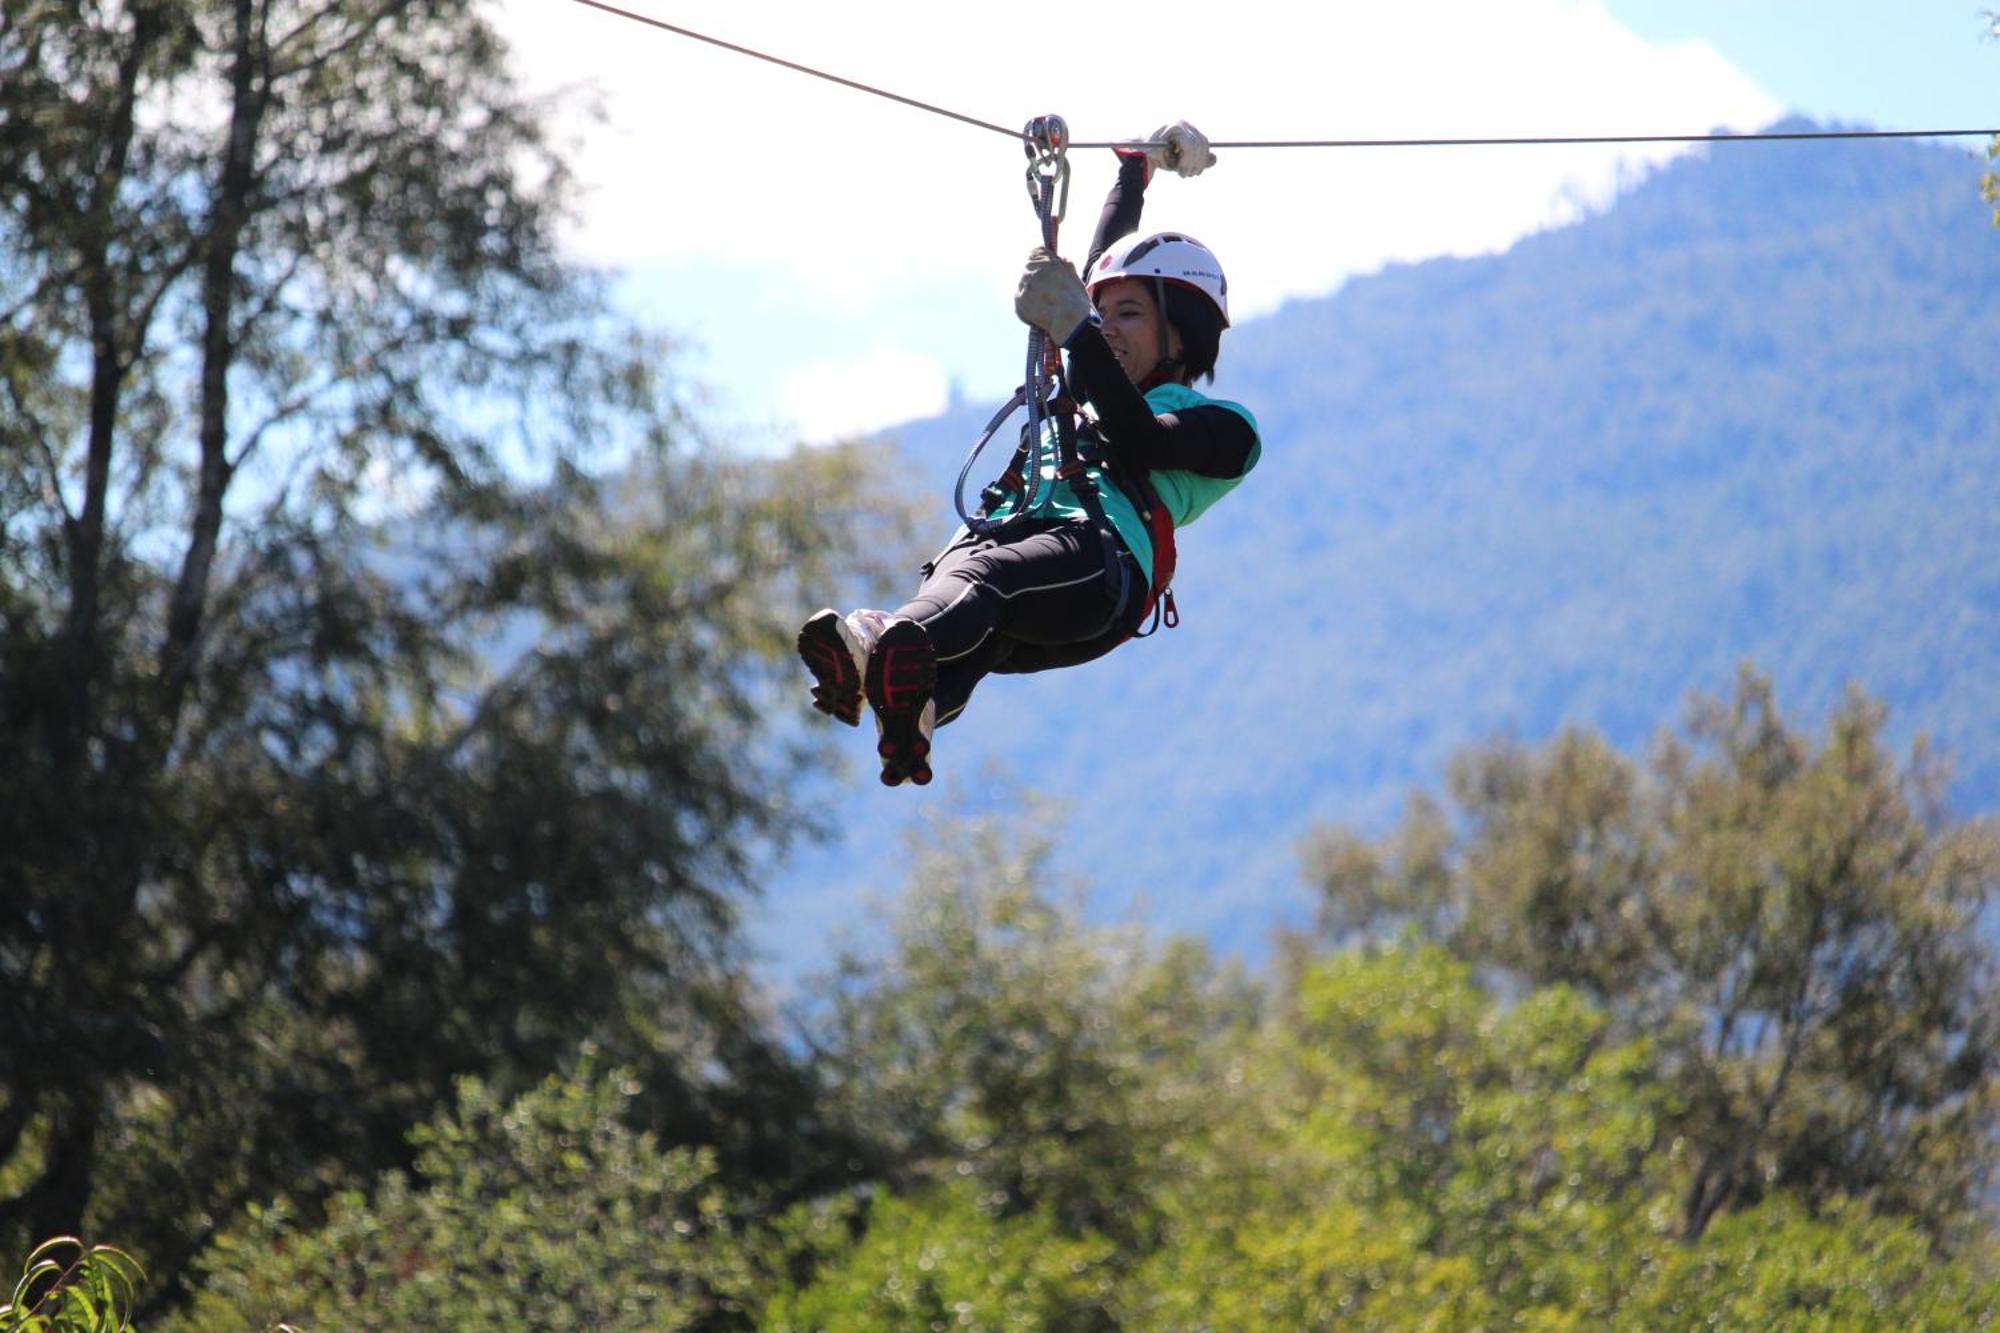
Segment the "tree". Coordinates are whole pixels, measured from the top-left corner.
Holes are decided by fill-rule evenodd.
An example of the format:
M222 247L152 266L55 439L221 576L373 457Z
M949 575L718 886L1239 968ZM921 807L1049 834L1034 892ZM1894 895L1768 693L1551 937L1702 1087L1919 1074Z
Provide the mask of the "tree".
M612 313L599 281L562 260L554 240L569 182L530 105L509 84L503 47L470 0L27 0L0 16L0 994L0 1239L89 1231L129 1240L171 1297L187 1258L241 1206L282 1186L305 1199L408 1155L403 1135L469 1070L525 1086L591 1033L647 1079L652 1126L670 1141L713 1143L723 1166L784 1185L823 1161L808 1077L769 1038L751 1006L731 942L751 837L783 838L803 822L786 795L802 751L765 736L770 664L788 653L781 614L831 563L861 567L820 514L867 503L852 457L836 452L763 467L714 455L661 372L669 349Z
M800 1215L787 1241L793 1249L814 1244L825 1251L812 1281L794 1290L779 1286L759 1314L756 1327L775 1333L923 1333L943 1327L1030 1333L1053 1329L1088 1331L1118 1328L1106 1310L1113 1303L1120 1263L1115 1244L1103 1235L1074 1233L1039 1208L999 1215L977 1198L977 1184L937 1183L912 1197L878 1194L853 1219L832 1208Z
M394 1171L333 1199L323 1225L306 1227L285 1200L255 1209L206 1256L200 1294L189 1310L166 1326L202 1332L266 1330L281 1320L302 1327L633 1330L745 1329L749 1264L742 1239L733 1231L712 1153L688 1148L664 1149L650 1134L631 1128L642 1088L630 1071L600 1070L589 1053L571 1076L551 1078L508 1102L475 1077L460 1080L453 1107L412 1131L415 1177Z
M1720 1217L1698 1246L1668 1248L1648 1280L1630 1291L1619 1326L1634 1329L1742 1327L1802 1333L1829 1328L1940 1333L1990 1327L2000 1315L2000 1249L1990 1237L1961 1256L1944 1260L1922 1230L1906 1221L1871 1215L1866 1207L1847 1200L1815 1210L1788 1198L1772 1197L1752 1210Z
M1126 1326L1147 1329L1497 1326L1604 1327L1653 1250L1668 1244L1660 1203L1670 1196L1672 1165L1665 1125L1672 1094L1658 1076L1649 1044L1615 1040L1602 1013L1569 988L1549 988L1504 1007L1474 984L1471 968L1434 946L1351 950L1305 966L1291 1010L1276 1017L1245 1057L1246 1115L1209 1169L1168 1190L1178 1243L1151 1256L1127 1290Z
M1000 1218L1034 1213L1067 1235L1104 1235L1134 1254L1160 1242L1152 1201L1161 1181L1181 1169L1180 1152L1226 1104L1217 1035L1250 1030L1257 1010L1253 991L1189 940L1156 950L1136 931L1087 926L1050 891L1053 814L1031 799L1024 814L941 823L916 847L909 887L888 919L883 952L845 957L809 1033L833 1103L884 1156L881 1172L895 1189L914 1190L930 1182L971 1181L977 1205Z
M1005 1113L998 1129L969 1115L930 1122L968 1134L948 1158L885 1189L798 1206L759 1248L760 1328L1081 1328L1150 1330L1482 1327L1675 1329L1713 1326L1923 1328L1980 1327L2000 1307L1992 1236L1973 1237L1946 1255L1914 1220L1880 1216L1856 1198L1808 1199L1781 1186L1720 1216L1700 1238L1684 1236L1678 1206L1696 1150L1678 1128L1688 1105L1662 1042L1620 1031L1612 1014L1566 984L1495 995L1442 946L1404 941L1304 961L1289 1001L1256 1025L1197 1023L1193 1040L1160 1054L1163 1067L1104 1081L1094 1099L1141 1135L1141 1169L1115 1181L1125 1207L1082 1216L1065 1204L1059 1178L1105 1183L1094 1164L1068 1160L1052 1145L1033 1201L999 1198L980 1148L1033 1116ZM938 964L940 979L968 962L981 977L956 993L990 993L996 963L1096 955L1097 967L1043 969L1055 1015L1073 1005L1077 980L1109 962L1072 923L1034 945L986 931L977 957L960 950ZM982 1035L971 1022L967 1034L925 1023L896 1028L867 1064L892 1088L908 1070ZM1048 1055L1045 1034L1060 1021L1026 1017L1034 1002L1023 985L1006 1006L1014 1019L984 1034L997 1066ZM1200 1011L1205 984L1169 968L1147 997L1165 1013ZM1180 1093L1201 1108L1155 1123L1120 1100L1133 1087L1139 1107ZM1115 1049L1134 1014L1105 993L1094 1006ZM937 1080L948 1101L969 1100L964 1075ZM878 977L902 995L907 982L886 971ZM1093 1099L1078 1085L1069 1106Z
M1747 1206L1775 1187L1812 1199L1853 1196L1947 1236L1976 1217L1993 1167L1999 1000L1992 947L1979 924L2000 880L2000 842L1990 821L1954 821L1943 806L1943 769L1921 746L1903 766L1882 750L1883 710L1858 692L1847 698L1817 747L1783 721L1767 680L1745 670L1731 699L1697 699L1687 739L1664 737L1644 772L1586 732L1568 731L1537 751L1506 742L1463 753L1452 769L1453 813L1419 798L1399 829L1378 843L1343 831L1318 836L1308 858L1324 900L1323 928L1339 937L1403 926L1528 986L1568 985L1606 1007L1626 1033L1651 1034L1687 1105L1679 1126L1695 1147L1681 1209L1684 1234L1697 1237L1724 1208Z
M1293 1002L1239 1056L1251 1094L1233 1104L1230 1129L1197 1147L1207 1167L1163 1182L1159 1204L1175 1236L1122 1278L1113 1310L1121 1327L1150 1330L1518 1327L1543 1329L1982 1328L2000 1308L1990 1233L1946 1256L1912 1220L1880 1217L1857 1199L1806 1201L1777 1186L1762 1201L1723 1214L1699 1239L1682 1237L1676 1206L1692 1150L1676 1125L1684 1101L1661 1044L1647 1036L1620 1036L1611 1015L1572 987L1557 985L1497 997L1478 983L1475 969L1438 945L1405 942L1342 951L1304 964Z
M1499 930L1518 962L1505 968L1436 939L1451 910L1411 911L1430 894L1385 873L1375 890L1398 909L1375 918L1353 897L1335 903L1372 932L1396 916L1399 937L1305 957L1267 998L1244 993L1185 946L1088 926L1057 906L1043 819L1033 816L936 829L920 845L917 872L878 949L842 971L816 1029L838 1104L891 1149L882 1180L797 1206L755 1245L760 1327L782 1328L1377 1329L1492 1327L1599 1329L1984 1327L2000 1309L1994 1234L1969 1212L1957 1230L1891 1201L1866 1178L1846 1193L1820 1175L1776 1170L1755 1198L1733 1198L1697 1235L1684 1224L1690 1185L1713 1167L1714 1140L1701 1137L1704 1090L1688 1080L1685 1035L1672 1024L1637 1025L1626 997L1592 995L1583 981L1529 982L1522 970L1548 932ZM1457 881L1470 854L1454 843L1440 862L1429 823L1389 847ZM1602 829L1617 802L1579 799L1557 806L1574 825L1593 810ZM1613 771L1569 757L1572 773Z

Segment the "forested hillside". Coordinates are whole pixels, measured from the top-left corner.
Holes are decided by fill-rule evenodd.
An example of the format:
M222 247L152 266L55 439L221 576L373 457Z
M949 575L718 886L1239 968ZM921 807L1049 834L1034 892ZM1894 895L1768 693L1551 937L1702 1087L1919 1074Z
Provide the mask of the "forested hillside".
M1231 331L1216 391L1252 406L1265 429L1264 461L1242 489L1183 536L1180 629L1058 678L994 678L939 744L941 773L981 778L990 759L1068 808L1062 855L1097 878L1106 912L1142 898L1147 919L1257 950L1275 916L1302 910L1294 843L1315 820L1380 824L1458 743L1499 730L1541 737L1566 720L1597 725L1621 745L1637 741L1691 689L1721 689L1746 659L1771 673L1788 708L1823 716L1852 681L1886 700L1899 742L1927 732L1957 763L1957 806L1982 811L2000 804L2000 489L2000 398L1993 393L1991 349L2000 345L2000 248L1971 153L1920 144L1814 142L1717 145L1654 174L1597 217L1526 240L1501 256L1397 266ZM852 789L828 793L847 837L780 880L771 943L784 957L851 908L859 871L906 815L950 796L877 790L863 761ZM950 526L949 485L985 409L907 427L895 440L942 533Z

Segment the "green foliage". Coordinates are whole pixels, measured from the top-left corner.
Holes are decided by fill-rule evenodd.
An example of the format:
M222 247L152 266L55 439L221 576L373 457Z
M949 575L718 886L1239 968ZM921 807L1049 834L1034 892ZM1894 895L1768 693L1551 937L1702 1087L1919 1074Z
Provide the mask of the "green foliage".
M980 820L939 830L918 848L909 888L889 922L882 956L847 958L813 1038L830 1094L865 1137L883 1147L889 1180L969 1181L980 1206L1000 1216L1033 1211L1070 1234L1100 1233L1143 1248L1157 1225L1148 1200L1161 1179L1183 1168L1179 1156L1221 1105L1224 1035L1246 1030L1255 1011L1246 988L1186 942L1155 954L1134 932L1084 927L1073 912L1041 892L1051 846L1042 829L1050 816Z
M313 1213L276 1203L211 1247L196 1303L171 1329L254 1329L285 1316L306 1327L1118 1330L1170 1333L1246 1329L1982 1328L2000 1314L2000 1239L1973 1200L1942 1219L1912 1210L1870 1176L1776 1172L1693 1230L1687 1201L1715 1177L1705 1098L1676 1023L1634 1024L1625 992L1592 993L1597 973L1538 981L1462 955L1466 938L1502 940L1516 962L1547 957L1533 929L1472 930L1453 903L1472 858L1465 828L1441 855L1430 832L1391 847L1444 870L1447 892L1387 896L1445 906L1337 953L1295 952L1278 985L1257 993L1188 943L1085 923L1053 896L1050 844L1019 831L1048 823L1009 817L940 824L917 850L911 885L879 933L818 991L808 1036L826 1080L825 1112L873 1150L851 1161L849 1183L784 1210L717 1171L712 1158L636 1130L646 1098L625 1073L554 1080L512 1101L477 1081L419 1135L413 1176L391 1173ZM1818 757L1754 707L1758 745L1737 747L1766 776L1811 772ZM1603 789L1608 755L1551 749L1515 773L1587 775ZM1904 1189L1930 1188L1918 1175L1968 1147L1933 1132ZM1819 825L1783 825L1800 846L1764 859L1783 865L1814 847ZM1566 812L1639 809L1635 802L1555 801ZM1532 845L1577 847L1531 821ZM1644 865L1670 860L1681 844L1664 836ZM1491 750L1467 756L1468 771L1493 775ZM1425 920L1454 924L1450 938L1425 939ZM1491 901L1562 901L1511 889ZM1368 849L1349 840L1350 872Z
M144 1273L137 1261L120 1249L107 1245L91 1245L66 1235L45 1241L31 1252L7 1303L0 1305L0 1329L8 1333L118 1333L131 1327L131 1317Z
M1175 1201L1176 1240L1150 1258L1134 1295L1130 1327L1318 1327L1345 1320L1367 1327L1463 1326L1516 1317L1531 1326L1594 1326L1613 1311L1650 1250L1664 1244L1673 1155L1662 1134L1670 1099L1646 1043L1612 1043L1604 1017L1572 991L1551 988L1504 1009L1474 987L1469 971L1436 948L1347 955L1313 965L1301 980L1294 1017L1270 1033L1255 1063L1267 1125L1216 1179L1232 1181L1227 1197L1200 1188Z
M1844 1199L1815 1208L1783 1189L1722 1217L1698 1240L1681 1236L1680 1203L1697 1161L1676 1128L1685 1104L1657 1041L1618 1036L1613 1016L1570 986L1545 986L1503 1003L1477 985L1473 970L1436 945L1404 944L1322 958L1304 966L1288 1002L1254 1032L1218 1030L1201 1044L1241 1095L1213 1097L1200 1129L1176 1143L1176 1165L1123 1183L1153 1223L1137 1238L1120 1224L1077 1226L1040 1205L1009 1208L984 1186L974 1163L907 1175L897 1191L798 1207L771 1238L758 1265L768 1297L759 1325L776 1329L973 1328L1203 1330L1240 1329L1597 1329L1978 1327L1995 1313L1997 1249L1990 1233L1944 1255L1918 1226ZM1048 945L986 935L983 968L1023 961ZM1052 1160L1041 1188L1058 1199L1057 1172L1088 1178L1090 1164ZM1050 984L1055 1005L1086 967ZM1104 1085L1097 1096L1114 1106L1122 1089Z
M177 1300L186 1259L243 1206L283 1190L307 1202L408 1159L405 1137L472 1070L504 1088L528 1087L587 1036L642 1074L651 1127L672 1141L714 1144L720 1168L784 1191L845 1155L810 1122L810 1078L773 1039L749 997L734 928L754 845L779 845L809 823L791 795L810 748L773 740L766 726L802 588L890 555L880 523L824 524L826 513L881 514L851 453L752 464L720 454L685 410L662 340L614 315L595 276L564 261L556 239L570 184L480 7L463 0L193 0L189 3L29 0L0 20L0 755L0 988L12 1009L0 1035L0 1242L81 1231L123 1237L156 1274L155 1300Z
M1699 701L1690 741L1662 740L1647 773L1580 732L1535 751L1498 744L1465 753L1449 809L1419 800L1408 825L1378 845L1349 835L1327 839L1328 920L1350 947L1318 957L1300 948L1263 1004L1168 944L1084 924L1049 901L1049 847L1011 832L1037 820L944 827L920 847L912 885L876 955L851 958L816 1036L842 1104L892 1149L882 1186L796 1209L759 1251L769 1327L1089 1327L1159 1330L1519 1327L1545 1329L1979 1327L1994 1317L2000 1245L1971 1181L1992 1144L1992 1108L1977 1088L1877 1103L1877 1119L1860 1119L1873 1071L1855 1029L1802 1055L1784 1084L1758 1044L1702 1048L1700 1027L1660 1008L1664 951L1634 904L1665 881L1686 892L1662 918L1690 922L1673 946L1689 968L1723 901L1691 886L1749 883L1726 864L1770 874L1758 930L1734 947L1743 976L1808 976L1817 1021L1841 1025L1840 980L1927 1015L1877 1014L1907 1046L1903 1075L1921 1071L1931 1039L1951 1048L1956 1063L1923 1078L1980 1077L1993 1053L1976 919L1987 869L1983 825L1952 822L1926 804L1924 765L1899 772L1873 743L1880 712L1857 699L1818 749L1783 726L1761 681L1746 676L1735 699ZM1763 956L1810 893L1827 897L1826 958ZM1779 1097L1768 1122L1721 1137L1716 1083ZM1765 1173L1693 1227L1689 1210L1716 1189L1718 1154L1735 1148ZM1910 988L1905 965L1959 995L1941 1008ZM1914 1024L1960 1023L1948 1040ZM1839 1122L1843 1157L1819 1137Z
M1026 1333L1058 1329L1080 1333L1119 1327L1110 1316L1119 1268L1115 1242L1103 1235L1073 1235L1042 1209L997 1216L972 1181L936 1185L912 1199L878 1195L853 1223L862 1230L858 1241L845 1238L846 1220L812 1213L793 1220L792 1244L813 1243L820 1250L817 1278L800 1290L781 1293L761 1314L757 1327L775 1333L925 1333L939 1328Z
M1667 1249L1652 1280L1632 1293L1619 1326L1635 1329L1753 1328L1784 1333L1807 1330L1920 1330L1931 1333L1990 1328L2000 1316L2000 1252L1990 1243L1984 1247L1984 1262L1940 1261L1927 1236L1906 1222L1869 1215L1859 1203L1844 1202L1815 1213L1790 1200L1773 1199L1750 1211L1720 1219L1697 1247Z
M265 1329L280 1318L303 1328L430 1328L462 1330L663 1330L743 1328L749 1260L731 1221L711 1153L661 1147L652 1135L629 1127L644 1091L628 1072L597 1073L588 1060L575 1077L551 1079L510 1102L476 1079L461 1080L455 1108L414 1132L414 1176L393 1173L331 1200L318 1226L283 1202L252 1210L248 1223L221 1238L201 1262L206 1276L192 1309L162 1326L192 1332Z
M1650 1035L1682 1093L1674 1124L1688 1139L1694 1170L1682 1208L1682 1227L1697 1235L1722 1207L1752 1204L1774 1182L1811 1198L1856 1194L1945 1236L1976 1207L1993 1169L1997 995L1992 949L1979 924L2000 883L2000 843L1990 822L1946 819L1940 773L1921 749L1902 767L1882 751L1880 706L1853 695L1816 746L1784 723L1766 680L1746 671L1731 699L1698 699L1686 738L1663 738L1644 771L1591 734L1572 730L1537 751L1506 743L1466 752L1453 767L1453 813L1415 801L1402 828L1377 844L1347 832L1324 835L1308 855L1325 902L1322 926L1339 936L1405 927L1532 986L1572 986L1606 1008L1620 1033Z

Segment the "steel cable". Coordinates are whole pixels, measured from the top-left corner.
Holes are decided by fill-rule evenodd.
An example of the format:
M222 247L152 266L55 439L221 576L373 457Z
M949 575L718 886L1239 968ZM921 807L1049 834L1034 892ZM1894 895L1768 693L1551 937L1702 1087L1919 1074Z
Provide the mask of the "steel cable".
M1684 134L1639 134L1229 140L1211 140L1210 148L1231 150L1294 148L1344 149L1647 144L1990 137L2000 136L2000 128L1967 129L1766 131L1740 133L1721 131ZM578 4L952 120L1023 142L1028 138L1024 132L721 39L598 0L574 0ZM1149 141L1072 141L1068 147L1141 149L1166 146Z

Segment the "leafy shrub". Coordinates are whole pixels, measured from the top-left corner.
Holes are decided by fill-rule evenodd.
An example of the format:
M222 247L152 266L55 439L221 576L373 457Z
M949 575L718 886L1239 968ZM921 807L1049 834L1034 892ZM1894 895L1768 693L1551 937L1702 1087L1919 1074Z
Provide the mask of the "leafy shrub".
M102 1333L130 1328L137 1289L144 1276L142 1267L128 1253L109 1245L92 1245L72 1236L57 1236L44 1242L28 1255L24 1270L6 1305L0 1307L0 1329L8 1333Z
M743 1328L747 1264L715 1186L715 1163L706 1151L667 1148L625 1124L630 1103L643 1090L627 1073L598 1074L587 1066L576 1077L551 1079L511 1102L477 1079L462 1080L456 1107L414 1132L416 1177L390 1172L369 1192L352 1191L334 1198L322 1225L311 1226L284 1201L253 1211L247 1225L222 1237L200 1264L207 1277L192 1308L168 1327L189 1333L266 1329L282 1318L306 1328L434 1328L460 1330L663 1330Z

